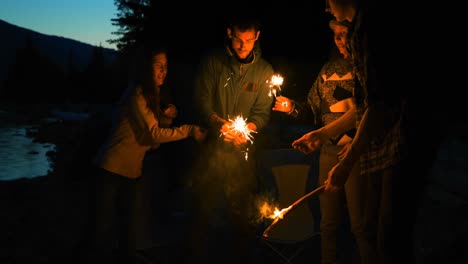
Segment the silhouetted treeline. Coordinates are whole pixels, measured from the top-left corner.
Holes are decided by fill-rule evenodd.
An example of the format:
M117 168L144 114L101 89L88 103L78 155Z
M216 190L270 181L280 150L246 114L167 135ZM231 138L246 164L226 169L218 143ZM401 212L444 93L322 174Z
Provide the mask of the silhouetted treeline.
M126 64L122 57L111 63L105 61L103 54L103 49L100 47L94 47L93 54L88 65L80 70L74 59L76 55L71 50L66 67L54 63L52 59L42 54L33 41L28 37L25 47L18 48L16 51L16 57L7 74L4 83L3 88L0 92L0 97L2 102L19 104L42 103L106 103L113 102L117 99L126 83Z
M326 2L316 1L308 2L292 0L278 4L270 1L250 1L246 4L239 4L225 5L215 4L211 1L194 1L182 2L176 1L142 0L131 1L125 0L113 0L118 11L115 18L111 19L113 25L117 27L116 38L107 42L115 44L118 50L125 51L132 48L135 44L146 41L163 42L169 46L174 56L183 59L197 60L199 56L209 49L222 45L226 31L225 30L229 18L238 14L247 13L255 15L259 18L262 25L262 30L261 40L265 58L282 57L287 57L294 60L298 59L313 60L321 57L323 53L327 53L331 32L327 24L332 15L324 12Z
M16 57L0 87L0 100L4 102L25 103L116 103L127 83L127 75L128 63L132 48L141 41L162 42L168 46L170 59L168 82L175 95L180 110L188 114L192 113L191 102L193 70L198 63L200 57L206 50L223 45L225 33L226 19L236 12L236 8L215 7L209 3L198 2L181 4L152 0L130 1L115 0L118 12L112 22L119 30L113 33L118 37L108 42L118 45L118 60L108 63L103 57L103 49L96 46L87 67L78 67L76 62L81 56L70 49L66 66L58 65L51 59L41 52L34 41L29 40L27 46L16 49ZM271 61L276 70L285 77L284 94L294 99L302 99L310 87L321 64L328 54L328 48L331 42L331 33L328 27L328 17L319 7L309 7L295 1L284 3L280 6L267 3L252 3L244 8L257 13L263 24L261 42L264 57ZM186 12L196 8L197 12Z

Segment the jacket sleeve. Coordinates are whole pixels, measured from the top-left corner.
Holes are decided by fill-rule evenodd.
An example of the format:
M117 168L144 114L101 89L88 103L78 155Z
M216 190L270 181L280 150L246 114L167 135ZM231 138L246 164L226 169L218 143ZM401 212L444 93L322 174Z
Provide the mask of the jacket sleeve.
M215 79L211 76L216 76L215 69L215 64L212 59L205 58L199 66L195 81L195 101L197 104L197 108L201 116L200 117L203 123L208 123L209 119L212 114L217 114L214 110L214 97L216 92L216 88Z
M265 70L263 74L264 78L259 84L258 95L255 103L252 108L249 116L248 121L253 123L257 126L257 130L260 130L266 126L269 121L271 113L271 110L273 99L269 94L269 86L267 82L273 76L274 72L273 68L269 65Z
M179 127L165 128L159 127L159 121L148 106L145 98L142 94L140 89L137 89L137 91L134 95L131 100L131 105L132 111L136 116L136 118L142 123L142 127L149 132L143 134L149 134L154 144L158 144L175 141L181 140L186 138L190 136L192 132L193 125L182 125Z

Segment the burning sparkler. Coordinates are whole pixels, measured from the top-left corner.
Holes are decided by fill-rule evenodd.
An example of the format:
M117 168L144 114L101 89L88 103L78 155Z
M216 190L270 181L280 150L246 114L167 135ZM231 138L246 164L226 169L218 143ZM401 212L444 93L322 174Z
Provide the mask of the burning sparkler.
M230 125L227 127L231 130L228 132L233 132L242 134L249 142L253 143L253 137L252 133L256 133L256 131L249 129L247 125L246 119L245 119L241 116L237 116L234 120L230 119L227 121L230 121Z
M272 210L273 207L269 205L269 204L265 202L261 207L260 209L261 215L265 217L266 218L272 219L276 219L278 218L282 219L286 211L287 211L291 208L289 207L285 208L281 209L281 210L276 207L273 209Z
M239 133L243 135L245 139L251 143L253 143L253 133L258 133L254 130L250 129L249 128L245 119L241 116L238 116L233 119L227 119L230 123L228 127L229 131L225 132L223 132L220 136L230 132ZM246 161L248 158L248 149L247 147L245 151L244 152L243 150Z
M272 96L276 97L280 95L281 87L281 86L283 83L284 78L281 75L277 74L272 76L270 81L269 82L270 91L269 94L270 98Z
M314 196L315 195L321 194L324 190L325 186L324 185L322 186L317 188L303 196L289 206L280 210L276 208L272 214L266 214L268 218L273 219L273 222L267 227L263 233L263 237L268 237L270 230L281 220L291 211L300 204L306 200ZM261 209L263 215L266 211L268 211L265 206Z

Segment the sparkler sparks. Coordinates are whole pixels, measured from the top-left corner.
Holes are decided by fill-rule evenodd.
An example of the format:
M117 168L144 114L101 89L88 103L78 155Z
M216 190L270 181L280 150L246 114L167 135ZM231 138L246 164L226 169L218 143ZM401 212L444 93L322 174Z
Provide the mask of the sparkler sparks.
M228 126L229 130L227 133L231 132L238 133L242 134L246 139L248 141L252 143L253 143L253 133L256 133L256 131L249 129L247 125L246 120L242 116L238 116L233 120L234 119L229 119L230 125Z
M251 143L253 143L253 133L258 133L254 130L250 129L249 128L245 119L241 116L238 116L234 118L236 119L227 119L230 123L228 127L229 131L225 132L224 132L219 136L227 134L228 133L234 132L235 134L239 133L242 134L245 139ZM248 147L243 151L242 151L244 154L245 160L248 160L249 154L249 149Z
M281 75L277 74L272 76L270 82L269 80L269 85L270 89L269 94L270 98L272 96L276 97L280 95L281 87L281 86L283 83L284 79Z
M260 210L261 215L266 218L273 219L273 220L278 218L282 219L286 212L290 210L291 208L291 206L284 208L280 210L278 207L274 207L265 202L261 207Z
M263 235L264 237L268 237L270 231L279 221L283 219L285 215L289 213L289 212L308 199L317 195L321 194L324 190L325 186L323 185L319 187L308 193L297 200L292 204L284 209L280 210L276 207L272 214L269 213L265 214L265 212L269 212L267 211L269 210L264 208L269 208L268 204L264 204L260 210L260 211L262 215L267 217L268 218L273 219L273 222L264 230Z

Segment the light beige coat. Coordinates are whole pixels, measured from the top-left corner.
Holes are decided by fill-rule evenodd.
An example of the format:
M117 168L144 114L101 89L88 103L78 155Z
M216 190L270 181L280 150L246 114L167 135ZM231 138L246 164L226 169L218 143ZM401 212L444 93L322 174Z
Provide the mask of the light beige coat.
M148 150L158 148L162 143L181 140L191 136L194 125L183 125L179 127L167 128L163 128L159 126L159 121L147 105L146 100L141 91L138 87L129 92L125 97L118 116L114 123L109 136L98 152L95 161L98 166L114 173L130 178L137 178L141 176L143 162L145 155Z

